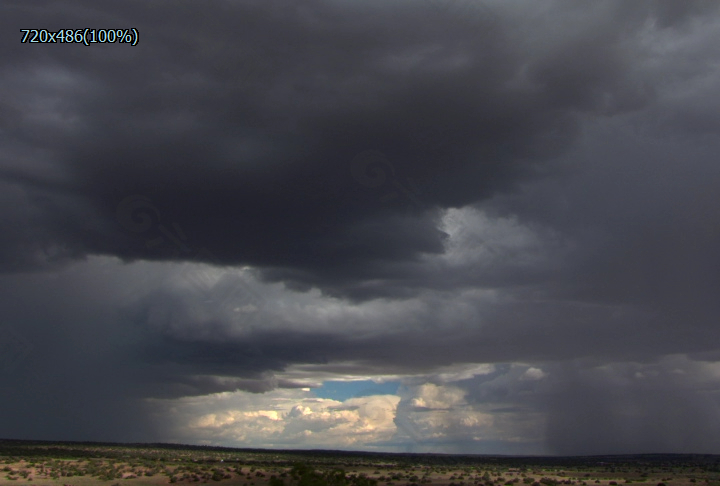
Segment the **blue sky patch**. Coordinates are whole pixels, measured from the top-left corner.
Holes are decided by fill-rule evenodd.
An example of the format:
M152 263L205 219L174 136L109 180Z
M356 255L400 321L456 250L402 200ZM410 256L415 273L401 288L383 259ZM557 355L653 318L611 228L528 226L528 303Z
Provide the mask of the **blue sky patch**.
M322 386L313 390L316 396L320 398L326 398L343 401L349 398L377 395L397 394L400 383L396 382L377 383L370 380L365 380L361 381L325 381Z

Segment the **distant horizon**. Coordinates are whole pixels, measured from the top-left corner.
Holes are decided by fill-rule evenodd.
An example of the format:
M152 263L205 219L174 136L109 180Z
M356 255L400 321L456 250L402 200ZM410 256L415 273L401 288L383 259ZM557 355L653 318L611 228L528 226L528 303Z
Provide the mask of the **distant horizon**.
M62 444L120 446L132 446L185 447L191 449L197 449L242 451L295 452L334 452L379 455L431 455L454 456L491 457L524 458L592 458L596 457L601 458L635 456L707 456L720 457L720 454L694 453L654 453L648 452L642 453L614 454L568 455L518 455L496 454L478 454L430 452L393 452L335 449L283 449L238 447L194 444L164 443L148 443L142 442L136 443L89 441L75 441L28 439L16 439L0 438L0 443L7 442Z

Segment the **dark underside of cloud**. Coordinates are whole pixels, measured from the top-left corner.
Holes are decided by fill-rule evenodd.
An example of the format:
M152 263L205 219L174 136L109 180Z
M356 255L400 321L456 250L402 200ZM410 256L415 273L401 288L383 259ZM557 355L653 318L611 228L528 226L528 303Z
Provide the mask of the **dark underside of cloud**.
M442 253L443 234L435 228L433 210L482 202L523 182L558 172L551 160L577 138L581 116L614 114L643 107L652 97L652 85L634 70L631 54L620 48L622 30L596 24L580 38L563 39L556 45L527 47L504 18L486 6L464 22L449 13L439 14L430 4L372 3L342 8L318 2L227 3L215 9L185 2L171 6L132 4L114 6L105 15L138 28L143 40L133 49L119 49L117 45L78 49L44 45L7 60L18 74L17 99L7 101L7 135L17 150L47 150L44 160L4 168L4 180L22 186L37 212L34 225L6 233L4 267L36 265L39 250L47 250L49 260L93 254L115 255L125 259L187 259L190 255L169 244L149 252L145 241L178 224L189 249L208 249L217 263L259 266L269 277L329 288L370 276L385 262L411 261L424 253ZM81 3L73 10L47 6L45 16L16 6L16 17L31 16L35 22L76 22L92 8ZM16 105L40 94L38 111L49 110L65 120L55 122ZM42 162L55 168L52 175L43 169ZM159 22L171 10L172 21ZM419 193L410 199L402 190ZM43 239L51 248L38 248Z

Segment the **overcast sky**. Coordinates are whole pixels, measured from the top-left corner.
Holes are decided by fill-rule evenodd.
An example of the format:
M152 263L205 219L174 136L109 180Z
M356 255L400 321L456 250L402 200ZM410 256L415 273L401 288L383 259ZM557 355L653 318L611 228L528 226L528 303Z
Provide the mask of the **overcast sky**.
M463 453L570 454L662 452L720 453L720 4L712 1L244 0L121 2L4 0L0 13L0 438L172 442L229 446ZM137 29L137 44L22 43L22 29Z

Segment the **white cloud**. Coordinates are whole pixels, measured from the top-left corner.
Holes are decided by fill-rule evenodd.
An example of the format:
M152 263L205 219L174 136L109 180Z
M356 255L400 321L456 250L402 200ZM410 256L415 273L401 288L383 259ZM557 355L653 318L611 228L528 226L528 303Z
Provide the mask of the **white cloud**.
M548 376L542 369L533 367L529 367L523 374L520 379L523 380L539 380L544 378Z
M152 400L154 404L164 409L174 423L173 436L195 443L201 440L216 445L265 447L303 445L356 448L371 447L373 443L390 440L396 430L394 419L400 396L384 395L352 398L343 402L327 399L317 399L305 390L276 390L260 395L251 394L243 392L225 393L173 400Z
M459 404L464 403L465 392L459 388L452 386L439 386L429 383L417 387L416 391L416 395L411 401L412 406L436 409L448 409Z
M491 268L498 265L518 267L538 266L550 261L551 251L559 245L559 236L551 230L537 226L532 228L520 222L514 217L492 217L484 211L469 207L452 208L445 211L439 228L450 235L446 243L445 252L441 259L453 267L459 267L470 265L482 268Z

